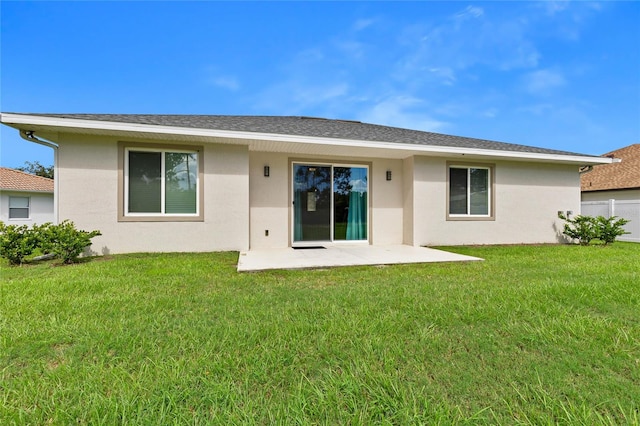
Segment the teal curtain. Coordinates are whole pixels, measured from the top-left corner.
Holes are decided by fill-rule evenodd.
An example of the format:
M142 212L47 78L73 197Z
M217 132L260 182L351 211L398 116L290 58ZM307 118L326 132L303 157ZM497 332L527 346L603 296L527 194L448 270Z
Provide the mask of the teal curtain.
M349 197L349 206L347 223L346 236L346 240L362 240L367 239L367 193L365 192L351 191Z
M302 207L303 209L302 200L302 190L296 189L294 194L294 241L303 241L302 215Z

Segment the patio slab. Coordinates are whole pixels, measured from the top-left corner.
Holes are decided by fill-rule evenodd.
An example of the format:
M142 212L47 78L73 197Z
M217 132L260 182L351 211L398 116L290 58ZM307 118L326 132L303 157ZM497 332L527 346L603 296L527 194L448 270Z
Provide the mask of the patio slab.
M378 265L440 262L479 261L483 259L430 248L401 245L378 246L366 245L332 244L316 248L295 249L291 248L250 250L240 253L237 268L238 272L245 272L278 269L298 269L364 265Z

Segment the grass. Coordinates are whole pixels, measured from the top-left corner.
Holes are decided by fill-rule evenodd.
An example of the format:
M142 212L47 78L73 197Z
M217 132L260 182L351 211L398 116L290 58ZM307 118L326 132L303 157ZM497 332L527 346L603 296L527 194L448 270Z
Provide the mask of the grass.
M618 243L608 247L551 246L457 247L449 250L485 258L485 262L341 268L309 271L278 271L244 274L235 273L236 253L120 255L64 267L48 262L0 270L0 424L586 424L640 424L640 244Z

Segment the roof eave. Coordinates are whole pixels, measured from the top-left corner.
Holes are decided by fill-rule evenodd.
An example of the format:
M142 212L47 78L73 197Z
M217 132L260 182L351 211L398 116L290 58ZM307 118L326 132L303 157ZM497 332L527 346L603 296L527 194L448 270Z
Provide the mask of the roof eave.
M64 118L25 114L3 113L0 117L0 122L15 128L28 130L29 126L49 128L56 131L67 130L103 131L141 133L164 135L177 135L198 137L221 138L229 140L257 140L297 144L308 144L367 149L403 151L407 152L407 156L413 155L430 154L440 155L447 154L455 156L503 158L518 161L537 161L584 165L608 164L613 162L612 158L587 156L484 149L404 143L328 138L309 136L222 130L168 126L95 120Z
M630 187L621 187L603 188L593 189L589 188L581 189L581 192L595 192L616 191L621 191L636 190L640 189L640 186L632 186Z
M52 194L55 192L52 190L40 190L26 189L6 188L0 188L0 192L7 192L28 193L48 194Z

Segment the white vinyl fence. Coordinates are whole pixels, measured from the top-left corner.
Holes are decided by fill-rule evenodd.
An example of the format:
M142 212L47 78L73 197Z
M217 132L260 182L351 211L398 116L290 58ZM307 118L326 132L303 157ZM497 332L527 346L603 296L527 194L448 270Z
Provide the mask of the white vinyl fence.
M623 227L629 233L617 238L621 241L640 242L640 201L636 200L617 200L611 199L607 201L583 201L581 204L581 214L587 216L601 216L608 217L615 216L627 219L631 221Z

